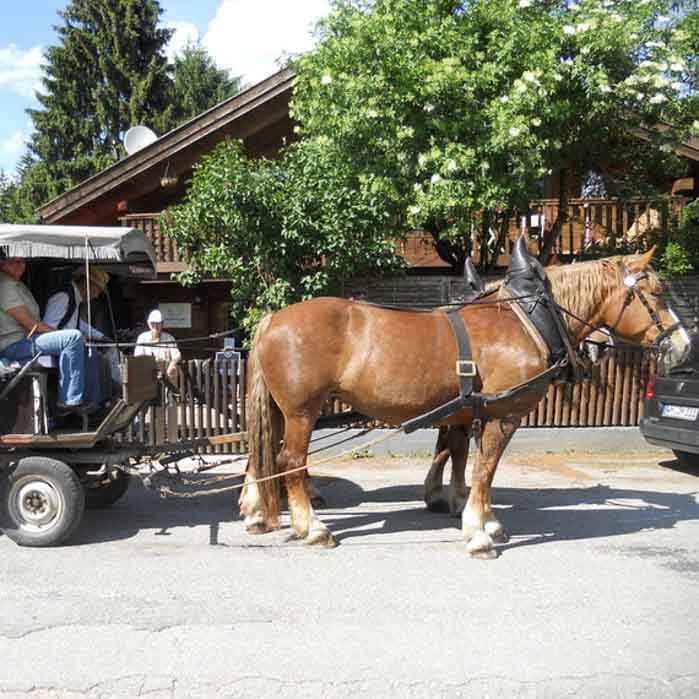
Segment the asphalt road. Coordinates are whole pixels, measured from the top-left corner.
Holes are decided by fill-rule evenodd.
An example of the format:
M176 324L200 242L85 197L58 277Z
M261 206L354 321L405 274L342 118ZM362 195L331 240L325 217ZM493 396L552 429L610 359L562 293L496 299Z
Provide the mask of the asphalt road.
M602 452L591 431L582 431L576 447L549 442L550 449L514 447L497 473L493 501L511 538L494 561L472 560L467 555L457 520L425 511L420 499L426 459L392 453L323 466L320 484L330 506L322 516L341 541L337 550L313 550L290 538L289 527L261 537L247 536L227 495L188 501L161 500L138 485L108 511L88 513L75 545L52 550L20 549L0 535L0 696L181 697L243 696L404 697L476 696L691 697L699 696L699 469L683 473L670 454L628 441Z

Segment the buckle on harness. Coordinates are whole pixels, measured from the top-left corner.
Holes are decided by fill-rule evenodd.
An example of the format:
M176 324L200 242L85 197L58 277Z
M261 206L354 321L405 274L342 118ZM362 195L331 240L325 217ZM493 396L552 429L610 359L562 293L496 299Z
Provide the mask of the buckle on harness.
M477 372L475 362L471 360L456 360L456 372L457 376L464 377L475 377Z

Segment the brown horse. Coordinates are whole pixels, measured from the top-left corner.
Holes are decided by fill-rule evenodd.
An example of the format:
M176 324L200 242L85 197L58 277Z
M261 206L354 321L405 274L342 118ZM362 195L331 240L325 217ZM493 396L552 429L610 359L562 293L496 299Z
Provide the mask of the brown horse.
M418 313L392 310L336 298L321 298L297 304L265 317L258 327L250 356L248 425L249 439L249 467L239 506L249 532L260 533L279 527L280 502L278 480L251 483L256 479L304 467L311 432L327 396L334 394L368 416L396 425L445 403L460 393L455 367L457 352L450 325L444 312ZM630 271L640 278L635 282L663 323L671 324L671 315L659 295L659 280L648 271L652 252L576 264L549 270L553 299L589 324L615 326L616 334L631 341L651 343L660 332L636 294L627 305L628 286L624 282ZM527 381L547 368L545 356L506 302L466 306L460 312L469 333L477 372L476 389L493 394ZM462 529L471 555L494 557L494 543L505 539L504 530L491 509L491 486L497 464L520 421L541 399L547 387L538 386L486 407L470 492L462 517ZM310 504L303 470L284 475L293 529L309 544L336 545L330 531L316 516ZM585 323L566 317L572 343L577 344L589 331ZM469 426L473 417L467 408L447 418L442 424Z

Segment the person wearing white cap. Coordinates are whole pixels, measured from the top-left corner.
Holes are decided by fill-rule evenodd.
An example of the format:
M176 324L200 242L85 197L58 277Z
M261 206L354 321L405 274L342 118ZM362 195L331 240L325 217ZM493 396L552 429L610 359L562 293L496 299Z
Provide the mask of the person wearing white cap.
M148 315L147 322L150 330L140 334L137 339L137 345L134 352L135 356L154 356L161 367L165 369L169 380L174 383L177 378L177 365L181 358L181 354L177 346L175 338L170 334L163 331L163 318L160 310L155 309Z

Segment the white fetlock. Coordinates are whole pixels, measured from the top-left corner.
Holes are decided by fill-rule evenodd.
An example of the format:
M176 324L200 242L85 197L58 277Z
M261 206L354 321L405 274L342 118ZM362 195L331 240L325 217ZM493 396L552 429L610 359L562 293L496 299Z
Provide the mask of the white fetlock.
M261 513L255 513L245 517L244 522L247 532L253 534L259 534L268 532L270 529Z
M499 521L495 519L493 519L486 522L484 527L485 531L495 543L506 543L509 539L503 527Z
M497 557L493 542L489 535L484 530L477 530L467 543L467 549L470 555L477 558L493 558Z

